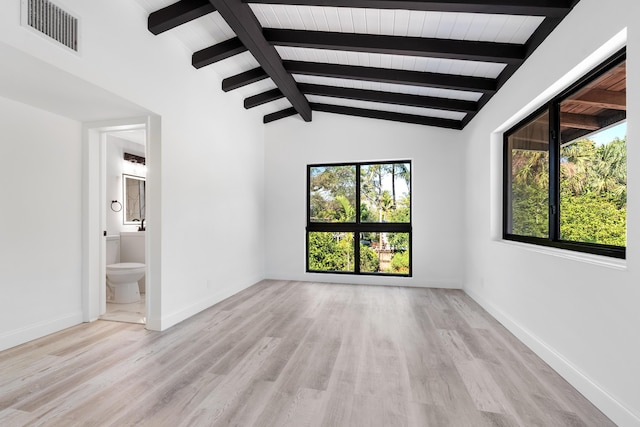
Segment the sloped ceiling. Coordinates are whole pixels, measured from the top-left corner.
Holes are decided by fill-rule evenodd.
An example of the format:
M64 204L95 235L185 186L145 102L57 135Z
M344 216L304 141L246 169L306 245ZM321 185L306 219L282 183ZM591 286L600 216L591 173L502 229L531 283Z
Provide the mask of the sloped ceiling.
M148 29L156 35L167 33L179 39L193 52L192 65L197 68L212 67L224 78L221 89L241 91L245 99L244 108L261 108L266 123L298 114L306 121L312 120L312 111L319 111L457 129L462 129L511 76L580 0L461 0L439 1L393 0L259 0L250 3L237 0L136 0L149 12Z

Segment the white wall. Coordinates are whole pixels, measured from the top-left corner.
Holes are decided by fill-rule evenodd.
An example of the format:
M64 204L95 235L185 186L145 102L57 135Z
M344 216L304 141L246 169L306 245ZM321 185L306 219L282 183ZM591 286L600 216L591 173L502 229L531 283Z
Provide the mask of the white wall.
M312 123L306 123L295 117L274 122L266 126L266 219L267 223L266 250L267 277L281 279L329 281L336 282L456 288L462 287L463 270L461 245L463 216L462 207L463 159L464 153L459 131L314 112ZM407 160L412 160L413 278L333 275L305 273L306 176L308 164L384 160Z
M367 283L457 287L462 284L474 296L621 425L638 425L640 410L640 341L638 337L640 289L639 256L640 226L630 220L628 256L624 270L535 251L494 240L496 219L499 214L499 150L490 134L619 31L629 24L628 98L629 140L633 142L640 119L640 26L633 20L640 15L638 0L582 0L568 18L463 133L409 125L316 113L309 125L291 117L263 127L257 112L243 110L237 95L220 92L220 80L210 67L197 71L190 66L191 54L168 35L155 37L146 30L147 13L130 0L99 1L63 0L82 19L83 53L78 57L19 27L19 1L0 3L0 41L162 117L162 224L148 224L161 228L162 313L157 322L164 329L264 277L359 282L346 276L304 274L305 165L309 163L410 158L414 163L414 277L410 279L364 278ZM0 285L0 349L80 320L80 123L1 99L0 108L3 139L10 134L19 144L1 144L0 190L3 194ZM640 213L640 175L633 170L640 162L640 150L632 142L629 147L629 219ZM37 197L27 196L14 186L5 186L25 171ZM31 160L20 164L5 156L5 152L18 152ZM6 201L30 209L19 212L5 210ZM64 239L66 251L56 251L58 240Z
M162 294L160 318L150 319L155 328L164 329L264 278L263 126L260 112L245 111L238 95L222 93L220 80L211 67L197 70L191 66L191 52L169 35L153 36L147 29L147 14L137 3L127 0L92 2L81 0L65 0L60 3L80 17L82 29L82 54L77 56L19 26L20 1L0 2L0 44L5 44L53 67L68 79L77 78L79 92L89 83L128 102L113 105L138 105L140 110L153 112L161 118L161 163L155 167L161 171L160 212L162 223L149 223L147 228L160 227L162 237L154 242L154 251L159 245ZM42 305L16 301L6 302L24 313L20 320L2 324L0 331L19 334L23 328L28 328L32 319L41 317ZM79 217L70 226L67 219L43 218L45 211L40 211L36 223L50 234L71 228L77 240L81 229ZM75 313L81 290L76 284L74 294L66 295L66 313ZM67 161L69 171L80 170L80 152L74 152ZM55 292L43 283L31 293L40 293L50 303ZM129 117L128 109L102 117L91 116L91 120L106 120ZM70 188L66 206L80 206L80 193ZM49 246L48 233L33 237L31 244ZM81 255L71 250L69 254L80 272ZM49 276L49 269L36 267L32 273L43 277ZM29 124L35 129L45 128L38 115ZM46 182L48 174L35 170L33 179ZM35 102L44 94L25 93L25 98ZM64 100L45 100L40 104L54 106ZM88 108L68 108L64 111L96 111ZM11 243L16 246L21 243L15 235ZM27 286L24 281L12 284L17 287ZM13 90L10 96L20 98L21 94ZM6 273L17 277L17 270ZM85 99L79 95L68 99ZM2 88L11 89L4 81Z
M19 344L25 341L81 322L82 317L80 293L81 285L81 266L78 261L81 255L81 198L81 150L80 123L4 98L0 98L0 284L0 349Z
M464 131L466 143L466 179L465 183L466 219L466 272L465 289L471 295L552 365L619 425L640 425L640 342L638 331L640 324L640 228L636 220L640 209L640 152L636 142L640 137L640 26L637 19L640 15L640 4L635 0L582 0L575 9ZM532 246L506 243L500 240L501 208L501 137L492 133L515 116L522 118L542 102L520 110L590 56L622 30L628 25L628 152L628 246L626 263L618 263L604 258L550 250L534 251Z

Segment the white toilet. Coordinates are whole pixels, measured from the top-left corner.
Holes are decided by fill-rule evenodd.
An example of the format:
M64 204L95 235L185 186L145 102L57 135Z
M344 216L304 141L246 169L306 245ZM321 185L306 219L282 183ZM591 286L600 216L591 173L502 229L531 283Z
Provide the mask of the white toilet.
M112 236L107 236L106 247L107 251L106 258L107 263L106 268L107 302L112 303L132 303L140 301L140 290L138 281L146 274L146 267L145 263L129 262L120 263L120 236L114 235Z
M140 295L138 281L145 275L146 269L145 264L137 263L114 263L106 266L107 286L108 290L107 295L107 301L113 303L131 303L140 301Z

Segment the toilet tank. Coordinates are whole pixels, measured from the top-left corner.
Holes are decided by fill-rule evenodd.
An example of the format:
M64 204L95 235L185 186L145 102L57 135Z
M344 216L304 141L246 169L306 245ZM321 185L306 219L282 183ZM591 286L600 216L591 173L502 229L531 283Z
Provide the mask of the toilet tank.
M120 235L107 235L106 238L106 265L114 264L120 262Z
M120 258L121 262L128 262L145 263L145 232L120 232Z

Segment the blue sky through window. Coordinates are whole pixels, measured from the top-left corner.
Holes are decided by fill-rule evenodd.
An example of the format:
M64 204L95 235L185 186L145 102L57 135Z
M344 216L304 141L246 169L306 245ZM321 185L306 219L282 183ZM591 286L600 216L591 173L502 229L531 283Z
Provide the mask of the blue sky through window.
M604 130L596 132L588 136L588 138L596 143L596 147L608 143L618 138L622 140L626 138L627 130L627 122L625 121L610 127Z

